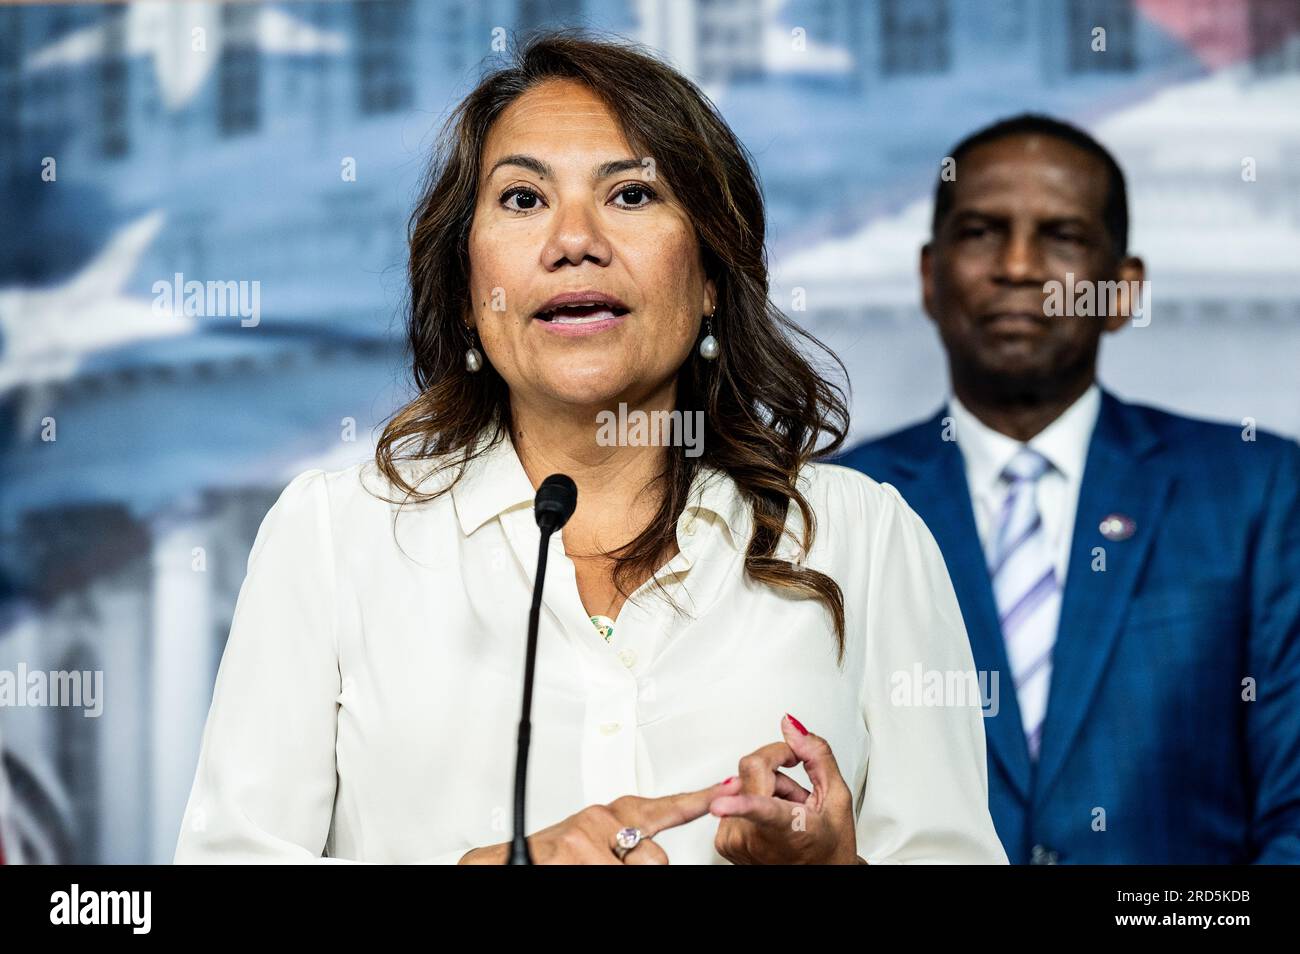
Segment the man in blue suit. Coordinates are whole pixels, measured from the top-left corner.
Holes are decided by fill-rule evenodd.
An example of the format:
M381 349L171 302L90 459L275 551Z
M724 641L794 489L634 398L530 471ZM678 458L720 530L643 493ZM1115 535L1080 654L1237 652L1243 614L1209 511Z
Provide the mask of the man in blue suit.
M977 669L999 679L999 707L986 711L991 813L1011 861L1021 863L1300 863L1300 445L1253 429L1205 422L1118 400L1095 383L1100 336L1139 318L1143 264L1127 251L1127 205L1123 173L1106 150L1082 130L1042 116L1020 116L981 130L953 150L956 175L940 177L931 238L921 255L924 303L947 352L952 398L934 417L846 452L838 461L895 486L931 529L945 557L964 616Z

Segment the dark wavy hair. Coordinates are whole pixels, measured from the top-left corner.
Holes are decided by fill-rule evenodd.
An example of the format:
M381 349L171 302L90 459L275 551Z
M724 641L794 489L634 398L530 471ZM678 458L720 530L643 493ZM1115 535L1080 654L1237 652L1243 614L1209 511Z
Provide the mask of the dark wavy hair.
M548 80L573 80L585 84L606 102L636 154L652 157L694 225L706 274L716 282L718 358L706 362L693 353L677 373L677 409L706 409L702 455L693 458L669 448L661 475L662 503L646 529L630 543L605 555L614 561L614 583L625 598L638 580L650 577L675 542L675 527L699 467L707 464L730 475L753 516L753 532L745 550L744 569L750 579L822 601L832 617L841 660L845 645L843 592L828 575L774 557L792 503L803 517L803 552L809 551L815 534L814 514L795 482L803 464L834 452L843 444L849 418L844 389L824 378L797 345L802 342L820 350L843 373L843 365L832 352L769 303L763 199L750 156L703 93L694 84L636 44L593 37L581 30L534 34L513 51L510 65L488 73L453 111L441 132L422 195L410 219L408 333L417 396L388 419L375 452L378 469L407 500L425 501L446 492L475 455L511 433L507 384L486 360L478 373L467 373L463 358L470 342L464 319L470 314L468 240L478 193L481 153L492 123L519 95ZM453 481L426 495L404 478L399 461L442 457L434 474L456 466Z

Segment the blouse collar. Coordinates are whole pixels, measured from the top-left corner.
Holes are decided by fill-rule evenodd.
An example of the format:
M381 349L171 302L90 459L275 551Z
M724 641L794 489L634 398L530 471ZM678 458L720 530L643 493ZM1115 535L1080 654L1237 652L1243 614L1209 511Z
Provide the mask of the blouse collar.
M469 462L459 480L452 486L451 494L462 530L467 536L492 519L520 508L532 508L535 492L507 434L490 443L490 436L484 435L476 445L477 455ZM733 480L725 471L702 465L696 473L683 517L689 519L691 510L702 510L715 514L727 527L734 547L741 551L748 545L751 525L749 510Z

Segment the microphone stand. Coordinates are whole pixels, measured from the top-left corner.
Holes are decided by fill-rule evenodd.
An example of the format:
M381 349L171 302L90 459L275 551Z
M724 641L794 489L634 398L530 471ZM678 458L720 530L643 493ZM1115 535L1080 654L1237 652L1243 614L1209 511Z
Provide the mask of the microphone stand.
M524 818L527 762L531 732L531 711L541 600L552 528L542 527L535 580L529 616L522 711L518 729L517 756L515 771L514 806L514 831L508 865L529 865L533 863L526 839Z
M518 732L514 795L514 830L507 863L511 865L531 865L533 861L525 834L525 805L527 762L531 735L531 712L540 612L549 545L552 534L564 526L576 508L577 489L572 479L562 474L553 474L542 482L535 497L534 514L540 531L539 550L529 617L522 709Z

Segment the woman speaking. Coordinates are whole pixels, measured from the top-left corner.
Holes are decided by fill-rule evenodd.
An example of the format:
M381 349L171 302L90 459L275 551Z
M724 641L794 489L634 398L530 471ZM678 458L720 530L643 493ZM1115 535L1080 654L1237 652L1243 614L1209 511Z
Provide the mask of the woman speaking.
M291 482L259 528L225 650L176 853L177 862L306 861L504 863L511 834L514 757L538 536L532 499L547 474L570 474L579 491L576 512L550 543L537 653L526 810L529 853L538 864L1006 862L988 811L985 744L979 699L920 700L895 690L917 672L973 677L973 659L944 562L929 532L892 487L811 458L839 447L848 423L843 393L821 377L801 346L820 347L768 302L762 198L749 156L702 93L683 76L632 46L551 33L529 42L511 67L486 75L450 118L410 229L408 334L418 395L387 423L373 462L339 472L306 471Z

